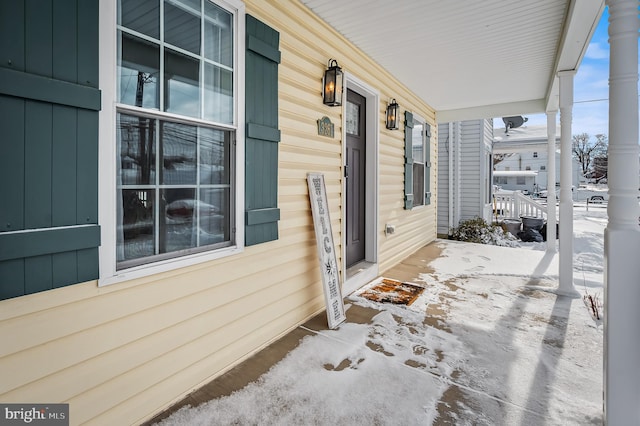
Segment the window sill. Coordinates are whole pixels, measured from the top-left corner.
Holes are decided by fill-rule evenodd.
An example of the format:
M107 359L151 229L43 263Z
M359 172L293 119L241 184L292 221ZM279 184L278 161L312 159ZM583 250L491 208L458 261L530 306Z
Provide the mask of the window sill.
M242 253L244 247L237 246L233 246L211 252L205 252L161 261L117 271L111 274L105 275L98 280L98 287L102 287L114 284L121 283L136 279L164 273L178 269L196 265L206 262Z

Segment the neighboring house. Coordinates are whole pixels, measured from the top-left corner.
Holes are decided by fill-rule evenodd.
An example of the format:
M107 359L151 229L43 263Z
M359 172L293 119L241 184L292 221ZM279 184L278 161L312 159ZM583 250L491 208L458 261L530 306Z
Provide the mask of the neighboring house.
M537 171L526 170L522 171L518 170L510 171L493 171L493 184L503 190L514 191L521 191L524 193L530 193L537 192L538 186L536 180L538 175Z
M595 183L599 183L607 177L608 167L608 157L597 157L593 158L593 171L589 175L589 180ZM606 183L606 180L603 182Z
M0 400L4 402L69 402L71 424L123 425L141 423L325 309L321 270L341 277L342 294L348 294L436 239L438 143L436 119L449 122L550 107L558 89L554 77L568 64L576 70L604 7L598 2L553 1L538 5L511 4L510 28L503 27L503 4L491 1L479 9L442 2L413 2L400 8L393 2L294 0L137 0L25 1L0 1L0 118L3 130L3 150L0 160L0 341ZM319 265L307 180L308 172L324 173L330 222L321 224L333 234L338 265ZM335 57L344 72L345 86L334 85L340 105L323 104L323 75ZM385 128L385 108L395 98L402 118L398 129ZM487 174L478 169L479 191L488 190ZM496 51L492 47L505 40L521 48ZM474 163L487 155L483 144ZM411 62L392 72L395 63ZM489 191L478 197L486 204Z
M504 189L513 190L521 190L526 189L532 192L547 189L548 163L548 139L546 126L524 126L510 129L506 134L504 128L496 128L494 133L493 154L507 154L504 159L494 166L494 171L523 172L527 171L536 172L535 181L531 178L532 174L522 173L519 177L494 174L494 184L499 185ZM584 180L581 175L579 163L572 157L572 185L578 187ZM558 126L556 132L556 151L555 166L557 183L560 178L560 127Z
M467 121L438 124L438 195L438 225L437 232L439 236L448 236L453 228L457 227L461 221L478 217L491 221L492 213L491 200L492 192L491 177L492 165L493 119L468 120Z

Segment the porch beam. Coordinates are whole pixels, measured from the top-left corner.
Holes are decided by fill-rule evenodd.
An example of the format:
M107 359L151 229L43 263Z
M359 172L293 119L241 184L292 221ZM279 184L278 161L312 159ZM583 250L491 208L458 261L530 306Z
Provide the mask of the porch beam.
M547 252L556 253L556 193L555 189L556 185L556 164L555 160L556 148L556 120L557 110L546 112L547 118L548 155L547 168L547 235Z
M640 298L640 263L637 258L640 251L640 230L638 223L640 209L638 203L638 153L638 31L640 26L638 16L638 0L606 0L609 7L609 41L610 45L608 183L609 187L608 222L604 235L604 283L605 287L604 308L604 400L605 423L611 425L640 424L640 410L637 405L640 400L640 334L635 330L640 323L640 310L637 305Z
M561 152L560 165L559 237L559 285L558 292L563 295L578 296L573 283L573 203L571 187L572 183L572 153L571 148L573 96L573 83L575 70L559 71L559 97L561 130L560 145Z

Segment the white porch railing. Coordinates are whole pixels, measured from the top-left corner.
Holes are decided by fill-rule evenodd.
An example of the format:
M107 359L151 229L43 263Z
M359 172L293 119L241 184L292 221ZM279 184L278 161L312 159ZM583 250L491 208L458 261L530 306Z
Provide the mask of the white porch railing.
M524 216L542 218L546 219L547 215L545 206L536 202L529 197L524 195L519 191L503 191L496 191L493 196L494 219L498 220L509 219L519 219Z

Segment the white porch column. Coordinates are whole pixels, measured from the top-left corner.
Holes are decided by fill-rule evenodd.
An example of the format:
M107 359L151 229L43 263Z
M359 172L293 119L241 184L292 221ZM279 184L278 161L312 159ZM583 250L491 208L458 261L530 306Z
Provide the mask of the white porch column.
M604 303L604 339L605 423L611 426L619 425L640 424L640 334L637 329L640 324L640 237L638 195L638 138L639 134L638 125L638 0L606 0L609 7L609 38L610 46L608 183L609 187L608 222L604 237L605 268L604 273L605 292Z
M548 147L547 174L547 251L556 253L556 205L555 201L556 193L555 189L556 179L556 166L555 159L556 149L555 145L556 133L556 119L557 111L547 111L547 125Z
M573 283L573 204L571 187L572 183L572 154L571 150L572 130L573 84L574 70L558 72L561 133L560 144L561 149L560 168L560 191L559 214L559 293L572 296L578 295Z

